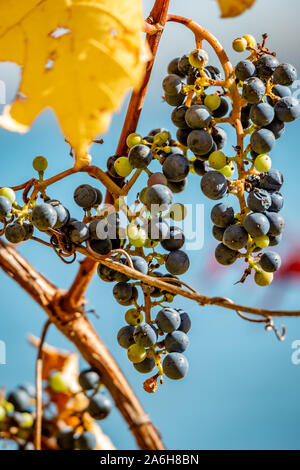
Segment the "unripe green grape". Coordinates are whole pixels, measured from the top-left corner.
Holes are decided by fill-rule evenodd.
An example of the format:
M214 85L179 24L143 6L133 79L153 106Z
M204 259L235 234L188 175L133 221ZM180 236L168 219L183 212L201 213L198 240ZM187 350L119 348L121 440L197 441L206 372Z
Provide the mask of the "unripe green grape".
M257 47L257 43L255 38L253 38L255 37L249 34L247 34L242 37L247 41L247 47L255 49Z
M16 435L18 438L24 440L22 441L27 441L29 437L30 432L28 430L22 429L19 428L17 433Z
M142 323L143 321L143 314L136 309L134 308L132 308L127 311L125 315L125 320L128 324L132 326L136 326Z
M170 293L166 293L164 297L165 297L165 301L169 303L172 303L174 299L174 295Z
M168 141L169 137L169 133L166 131L162 131L164 132L159 133L154 136L153 143L159 146L163 145L164 144Z
M14 411L14 405L12 403L5 401L3 401L1 405L4 409L7 414L13 413Z
M263 249L264 248L268 247L270 242L269 238L266 234L265 236L255 237L253 240L256 246Z
M136 247L137 248L143 247L146 241L147 237L146 231L141 227L139 227L134 224L129 224L127 227L127 234L130 244Z
M201 68L207 64L208 60L208 55L205 50L199 49L194 49L189 55L189 61L192 66L197 68Z
M142 204L146 204L146 195L148 188L146 187L144 188L143 188L139 194L139 199Z
M128 237L132 239L136 238L138 235L139 227L133 223L132 223L128 225L126 230L127 232Z
M257 156L255 160L254 165L257 171L262 172L266 172L271 168L272 162L271 158L267 155L265 154L261 154Z
M22 413L22 428L23 428L27 429L32 427L34 423L33 417L30 413L26 412Z
M232 176L235 170L235 168L233 162L230 162L230 163L226 165L218 171L224 175L224 176L228 178Z
M170 218L175 221L180 221L184 220L187 214L187 210L185 206L184 205L179 203L174 203L176 204L172 204L169 211Z
M68 390L68 386L66 382L62 373L58 372L55 372L51 377L49 381L49 384L53 391L58 392L56 393L65 392Z
M6 413L4 408L2 408L4 407L0 405L0 423L2 420L3 422L6 416Z
M132 344L128 349L127 354L130 361L134 363L139 363L143 361L146 357L146 350L145 348L140 346L137 344Z
M246 38L244 37L240 38L238 38L234 40L232 44L233 50L240 53L245 51L247 47L248 44Z
M128 147L131 148L142 143L142 137L140 134L136 133L132 133L127 137L126 142Z
M41 156L36 156L38 157L35 157L32 163L34 169L39 172L44 171L47 169L48 165L48 161L45 157Z
M149 249L153 248L158 245L158 242L150 239L148 237L146 241L145 240L144 248L148 248Z
M208 107L211 111L218 109L221 103L221 99L219 95L215 93L214 94L210 94L205 97L204 101L204 105Z
M4 188L0 188L0 196L4 196L5 197L11 201L11 203L14 203L16 199L16 197L15 193L13 189L6 187L2 187Z
M260 271L256 271L254 277L254 279L257 285L262 286L266 286L270 285L273 280L273 273L268 273L262 270Z
M210 167L216 170L219 170L223 168L226 164L226 156L222 151L218 151L218 150L211 153L208 160Z
M127 177L133 170L133 168L129 161L130 160L126 157L119 157L114 163L114 168L118 175L123 177Z

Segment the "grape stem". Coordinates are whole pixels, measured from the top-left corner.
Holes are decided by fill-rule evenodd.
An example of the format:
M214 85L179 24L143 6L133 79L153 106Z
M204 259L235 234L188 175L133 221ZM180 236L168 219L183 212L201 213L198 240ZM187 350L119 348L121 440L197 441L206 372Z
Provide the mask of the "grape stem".
M223 297L209 297L201 294L185 283L181 283L189 288L185 289L182 288L163 281L159 278L146 275L136 270L115 261L109 258L105 258L94 255L94 259L107 266L117 271L125 274L134 279L137 279L148 285L160 288L161 290L170 292L172 294L179 295L197 302L202 306L211 305L215 305L236 311L237 310L255 315L259 315L267 317L300 316L300 310L291 311L279 310L264 309L241 305L235 303L231 300ZM85 255L90 254L84 247L78 247L76 250ZM176 279L171 278L175 283Z

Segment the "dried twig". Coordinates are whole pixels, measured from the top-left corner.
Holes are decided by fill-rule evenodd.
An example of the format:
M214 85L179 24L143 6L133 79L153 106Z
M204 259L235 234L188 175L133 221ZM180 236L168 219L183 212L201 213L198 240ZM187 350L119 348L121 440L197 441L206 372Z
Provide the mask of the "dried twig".
M35 446L35 450L41 450L42 434L42 416L43 412L42 407L42 381L43 359L43 346L48 329L51 323L52 322L48 319L45 324L42 331L38 352L36 364L36 412L35 431L34 440Z

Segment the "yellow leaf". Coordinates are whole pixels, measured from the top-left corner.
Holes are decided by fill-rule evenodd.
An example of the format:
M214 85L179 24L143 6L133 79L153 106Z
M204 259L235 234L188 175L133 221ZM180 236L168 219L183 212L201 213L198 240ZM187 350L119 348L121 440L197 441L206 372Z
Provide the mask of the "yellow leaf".
M141 33L143 23L141 0L1 0L0 5L0 61L12 61L22 66L22 77L19 91L14 102L6 107L0 119L0 127L19 132L26 132L38 114L48 107L54 111L64 134L75 151L77 168L90 162L87 154L90 143L96 136L106 131L110 123L112 112L118 109L125 94L128 89L139 85L144 73L145 63L150 57Z
M218 0L218 2L221 12L221 16L224 18L229 17L233 17L237 16L241 14L247 9L251 7L254 4L255 0Z

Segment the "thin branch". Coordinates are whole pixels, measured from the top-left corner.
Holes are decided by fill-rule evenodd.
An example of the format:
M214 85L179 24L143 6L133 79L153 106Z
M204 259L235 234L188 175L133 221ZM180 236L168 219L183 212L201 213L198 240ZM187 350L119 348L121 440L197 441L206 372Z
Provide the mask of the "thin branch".
M43 360L43 347L46 335L49 327L52 322L48 319L45 324L42 331L37 357L36 366L36 412L35 433L34 438L35 450L41 450L42 434L42 416L43 412L42 408L43 404L42 397L42 382Z
M169 5L169 0L156 0L155 4L147 20L151 24L159 24L161 28L154 34L148 34L147 39L152 55L152 59L147 63L146 71L143 82L139 90L133 92L131 98L118 146L116 153L118 155L125 155L127 151L127 146L126 141L127 137L130 133L135 132L143 106L144 101L153 65L160 40L164 27L166 23Z
M126 421L140 448L146 450L157 450L164 449L159 433L145 413L140 403L114 359L85 316L80 312L65 310L64 301L65 291L58 289L39 273L12 247L0 240L0 267L13 279L44 309L52 323L73 343L86 361L100 373L102 381L109 391L117 407Z
M121 190L119 186L115 184L109 176L99 168L96 166L91 165L77 170L71 168L60 173L43 181L34 180L30 180L34 185L34 189L32 193L31 198L32 199L36 198L37 194L41 191L45 190L49 186L73 174L81 172L85 172L99 180L111 193L117 196L121 195ZM22 185L18 186L21 187Z
M87 256L83 261L80 262L80 267L76 276L68 292L65 297L65 304L67 308L75 309L80 307L81 303L82 304L85 292L89 285L90 281L94 274L97 267L97 263Z
M98 258L94 255L94 259L103 264L119 272L121 272L127 275L131 278L139 280L148 285L160 288L161 290L185 297L197 302L202 306L213 305L236 311L237 310L247 313L269 317L280 317L287 316L291 317L300 316L300 310L293 311L265 309L236 304L230 299L222 297L209 297L199 293L188 285L188 289L184 289L175 285L162 281L160 278L143 274L140 272L120 263L114 261L108 258ZM82 254L92 256L87 250L81 247L78 247L78 251ZM173 278L172 282L176 281Z

